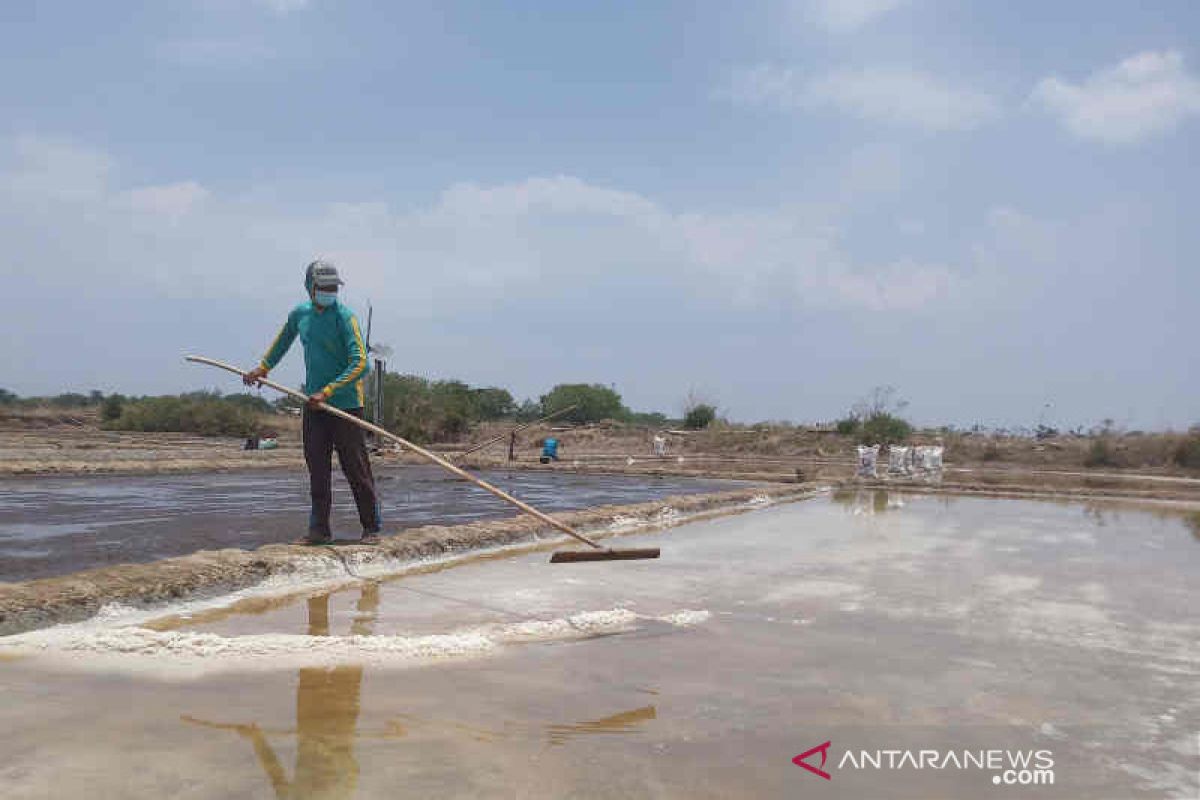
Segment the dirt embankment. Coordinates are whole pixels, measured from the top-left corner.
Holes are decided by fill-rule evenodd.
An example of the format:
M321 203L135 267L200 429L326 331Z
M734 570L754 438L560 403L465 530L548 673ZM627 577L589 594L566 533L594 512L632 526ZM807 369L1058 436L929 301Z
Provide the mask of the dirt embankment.
M399 570L407 563L462 554L481 549L523 544L539 548L582 547L538 520L524 515L501 520L456 526L424 526L387 535L379 546L310 547L273 544L250 551L232 549L206 551L146 564L121 565L84 571L67 576L0 585L0 636L60 623L87 619L106 605L115 604L138 608L220 595L262 583L268 579L292 577L329 580L340 574L352 577L363 571ZM623 506L607 506L557 515L557 519L594 538L638 530L675 525L707 513L729 513L810 496L817 488L776 484L703 495L673 496L662 500ZM538 538L548 536L553 544L539 543Z
M109 431L101 429L96 409L55 411L36 409L0 414L0 475L35 475L140 474L268 468L304 468L298 425L294 419L280 417L280 448L272 451L244 451L243 440L224 437L204 437L192 434Z
M466 467L507 467L648 475L696 476L791 482L846 480L854 476L856 442L851 437L799 427L717 428L698 432L666 431L666 455L654 454L654 429L611 423L577 427L539 425L521 431L509 461L509 423L483 423L460 441L427 446ZM278 450L244 451L241 439L173 433L139 433L102 430L95 409L55 411L43 410L0 413L0 475L197 472L254 469L304 469L298 419L282 415L272 418L272 427L279 431ZM1200 486L1200 468L1181 467L1179 455L1200 444L1200 434L1164 433L1037 439L950 433L923 433L913 436L912 444L943 444L945 450L945 481L977 486L1020 485L1042 489L1052 484L1099 492L1142 492L1174 497ZM420 456L386 444L374 456L382 463L425 463ZM541 441L550 434L560 440L560 461L547 465L539 464ZM886 453L881 454L881 472L886 465Z

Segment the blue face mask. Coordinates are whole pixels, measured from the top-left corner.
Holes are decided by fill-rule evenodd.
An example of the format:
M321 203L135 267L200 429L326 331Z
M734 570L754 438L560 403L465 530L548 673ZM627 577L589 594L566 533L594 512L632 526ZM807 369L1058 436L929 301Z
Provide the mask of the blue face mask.
M325 307L330 306L336 303L338 296L336 292L331 292L318 290L314 292L314 300L316 304Z

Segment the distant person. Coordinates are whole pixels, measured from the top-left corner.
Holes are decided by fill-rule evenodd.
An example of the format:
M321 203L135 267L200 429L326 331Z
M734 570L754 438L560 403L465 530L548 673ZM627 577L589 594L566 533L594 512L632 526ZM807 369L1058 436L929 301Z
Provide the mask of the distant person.
M665 457L667 453L667 442L665 437L661 434L656 434L653 439L653 451L655 456L660 457Z
M557 438L549 437L544 440L542 454L540 459L540 463L545 464L558 460L558 451L559 443Z
M334 265L318 259L307 266L304 285L310 299L294 308L261 363L243 377L246 385L254 385L281 361L298 335L303 345L306 371L305 392L310 395L303 413L303 446L310 479L311 509L307 536L295 543L318 544L333 541L330 520L332 502L331 459L334 450L354 496L362 529L361 541L365 544L378 544L381 527L380 512L363 430L354 423L318 409L322 401L362 419L364 402L363 380L369 369L367 354L358 320L349 307L339 302L337 289L343 284Z

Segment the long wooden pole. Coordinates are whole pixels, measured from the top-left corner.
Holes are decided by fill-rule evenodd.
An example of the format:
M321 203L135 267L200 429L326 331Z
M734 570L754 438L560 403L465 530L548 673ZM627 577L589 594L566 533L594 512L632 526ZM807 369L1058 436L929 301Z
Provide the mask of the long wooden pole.
M472 453L476 452L534 425L548 421L564 414L569 411L578 407L578 404L573 404L555 411L551 414L534 421L525 423L518 426L506 433L493 438L485 442L460 453L454 455L454 458L460 459Z
M580 533L498 488L476 477L433 453L410 442L382 428L323 402L317 406L323 411L345 419L365 429L396 442L460 477L474 484L557 529L598 550L614 552ZM248 373L235 366L203 356L186 356L186 360L216 367L244 376ZM303 401L308 402L308 395L261 377L258 382Z

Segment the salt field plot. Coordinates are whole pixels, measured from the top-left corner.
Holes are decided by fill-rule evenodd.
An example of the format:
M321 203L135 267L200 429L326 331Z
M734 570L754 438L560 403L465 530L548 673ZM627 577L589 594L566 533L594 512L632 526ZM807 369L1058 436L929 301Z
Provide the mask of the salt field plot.
M307 475L301 473L249 472L229 474L63 478L48 477L7 479L0 486L0 581L29 580L119 563L142 563L204 549L251 548L274 542L287 542L305 534L309 507ZM429 524L453 524L512 516L516 511L489 494L432 466L379 468L377 478L386 531ZM519 498L550 512L610 504L628 504L679 494L708 492L744 485L735 481L572 474L563 472L482 471L480 476L512 491ZM335 479L334 529L339 536L358 537L360 529L348 487L339 472Z
M0 781L7 797L480 797L1191 798L1200 796L1200 655L1193 604L1200 563L1196 518L1168 509L854 492L701 522L626 540L664 548L660 561L550 566L541 554L481 559L450 569L264 599L131 626L117 615L106 621L0 639ZM968 757L994 752L999 766L974 767Z

